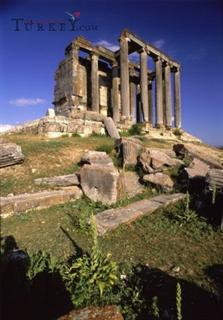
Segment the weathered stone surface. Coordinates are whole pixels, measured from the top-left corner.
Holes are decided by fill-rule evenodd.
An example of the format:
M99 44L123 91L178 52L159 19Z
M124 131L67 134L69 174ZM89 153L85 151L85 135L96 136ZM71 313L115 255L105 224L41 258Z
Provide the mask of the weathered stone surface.
M70 313L59 318L58 320L124 320L124 319L118 308L119 307L113 306L95 307L91 306L80 310L74 310L70 312Z
M89 198L94 201L99 201L106 204L111 204L116 202L119 198L119 172L115 167L111 166L104 166L100 164L94 164L90 165L86 164L80 169L80 178L82 189L85 195Z
M91 164L89 165L95 164L99 164L103 166L105 165L108 166L113 166L113 162L112 160L106 152L94 151L87 151L82 157L80 162L82 163L80 164Z
M109 209L99 213L95 216L98 234L102 236L107 232L116 228L121 224L128 224L144 215L153 213L155 211L160 208L162 208L174 203L178 202L180 200L184 199L185 194L177 193L178 194L163 195L157 196L150 199L146 199L135 202L125 207L121 208Z
M154 173L146 175L143 176L143 181L147 183L148 182L157 186L161 188L165 191L170 191L173 189L174 183L170 177L166 174L159 172L155 173Z
M216 188L216 191L222 193L223 195L223 170L219 169L210 169L206 177L206 181L207 187L209 190L214 190L212 189Z
M89 111L85 111L83 112L77 112L71 115L72 118L75 119L92 120L90 121L103 122L105 117L105 116L98 113L99 112Z
M137 159L143 146L141 142L138 139L134 138L122 138L120 142L119 143L120 154L122 158L123 165L133 165L133 166L137 164Z
M190 163L189 167L185 168L185 170L187 173L189 179L195 178L197 177L201 177L205 178L206 174L207 175L209 168L209 166L204 162L198 159L194 158L192 162Z
M138 161L142 168L145 173L153 173L154 171L154 170L151 166L151 161L152 163L151 158L150 152L147 148L145 151L141 153L138 159Z
M69 186L76 186L80 185L78 178L76 174L72 174L68 175L58 176L51 177L39 178L34 180L35 184L38 185L45 185L58 187L58 186L62 187Z
M159 150L153 149L149 149L151 160L151 165L153 169L162 169L166 167L172 167L181 164L181 161L177 159L170 158L165 152Z
M211 155L210 154L210 150L206 151L203 149L198 145L194 145L190 143L186 144L177 144L173 146L173 150L175 151L176 155L183 159L187 156L191 157L192 159L195 158L196 158L204 162L210 166L210 168L223 169L223 165L217 159Z
M9 166L22 163L24 161L25 157L22 152L21 147L13 143L1 143L0 146L0 168L3 167Z
M108 133L111 138L120 139L120 136L115 124L112 118L110 117L106 117L104 120L104 124L106 129Z
M122 172L120 175L120 184L121 188L120 192L122 192L121 195L123 198L128 197L130 198L135 196L138 194L142 193L145 189L142 184L139 183L139 176L134 172L129 171L127 172Z
M144 152L141 153L138 159L138 160L141 165L144 172L151 173L158 171L160 171L166 168L171 167L182 164L182 160L172 158L169 156L164 152L163 151L151 148L146 148Z
M72 187L66 187L59 190L45 191L34 193L28 194L15 195L17 196L0 197L0 211L2 217L6 217L15 214L25 212L29 210L37 209L41 209L53 206L57 204L64 203L69 201L78 199L82 196L82 192L80 188L74 186Z
M52 108L48 108L46 114L47 117L51 118L55 118L55 110Z

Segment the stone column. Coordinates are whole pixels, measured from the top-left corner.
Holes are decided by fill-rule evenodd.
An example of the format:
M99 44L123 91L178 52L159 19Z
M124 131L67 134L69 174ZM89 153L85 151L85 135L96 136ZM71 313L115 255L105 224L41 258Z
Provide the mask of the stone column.
M118 64L116 63L115 62L112 66L112 103L113 119L116 124L120 119L119 106L119 79Z
M174 111L175 127L177 128L181 128L181 104L180 79L180 70L178 67L174 72Z
M166 62L164 69L164 79L165 101L165 116L167 129L172 127L172 116L171 99L171 84L170 69L170 65L167 63Z
M75 112L76 111L78 106L79 106L81 96L80 96L79 77L78 70L79 72L79 47L74 43L72 43L72 57L71 61L72 65L71 69L72 71L72 81L70 84L72 87L70 91L70 93L68 97L68 102L70 109L71 107L71 112Z
M163 127L163 91L162 72L162 63L160 57L157 57L155 61L156 82L156 88L155 93L156 99L156 125L158 128Z
M91 95L92 107L92 111L98 112L99 114L99 88L98 69L98 57L94 52L91 56Z
M148 105L148 78L147 59L147 53L144 47L142 50L140 53L140 77L141 95L141 104L143 112L144 120L146 122L148 122L148 112L149 114Z
M122 118L123 120L127 119L127 121L130 117L130 108L129 79L129 71L128 50L128 39L124 37L120 37L120 65L121 85L121 112Z
M132 122L136 122L136 85L133 79L131 82L130 80L130 109L131 119L134 121Z
M149 111L149 122L152 127L153 121L153 104L152 89L152 80L149 80L148 91Z

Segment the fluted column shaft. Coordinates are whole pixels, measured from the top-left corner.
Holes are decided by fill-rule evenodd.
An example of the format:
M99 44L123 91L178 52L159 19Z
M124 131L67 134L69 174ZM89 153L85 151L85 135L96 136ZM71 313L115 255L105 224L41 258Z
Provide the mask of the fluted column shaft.
M152 89L152 80L149 80L148 91L149 111L149 122L152 126L153 120L153 104Z
M135 121L136 115L136 83L135 85L134 81L130 81L130 109L131 119Z
M141 102L143 113L145 123L146 121L147 123L149 119L148 116L149 112L148 107L148 75L147 64L147 54L144 47L140 53L140 77L141 95Z
M98 69L98 57L96 54L92 54L91 59L91 93L92 107L92 111L98 112L99 114L99 88Z
M175 127L177 128L181 128L181 99L180 76L180 72L179 67L174 73L174 111Z
M118 66L116 63L112 65L112 102L113 118L114 122L118 122L120 120L119 105L119 79Z
M168 128L170 128L172 125L172 116L171 99L171 87L170 68L169 64L166 64L164 70L164 75L165 99L165 115L166 123L165 123Z
M156 82L156 88L155 92L156 100L156 126L158 127L162 127L163 125L163 92L162 73L162 63L159 57L157 57L157 59L155 61Z
M120 74L121 78L121 110L122 118L125 119L129 119L130 115L130 103L129 76L129 72L128 51L128 42L127 38L121 36L120 41L120 66L121 70Z

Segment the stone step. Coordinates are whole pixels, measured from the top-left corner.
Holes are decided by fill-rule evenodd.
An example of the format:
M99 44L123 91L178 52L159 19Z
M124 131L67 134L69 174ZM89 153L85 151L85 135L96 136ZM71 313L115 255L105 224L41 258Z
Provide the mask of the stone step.
M82 196L82 192L80 188L74 186L72 187L65 187L59 190L49 190L40 192L23 194L12 196L4 197L0 197L0 214L3 219L14 214L22 213L30 210L47 208L55 205L60 204L67 202L78 199Z
M185 198L185 194L180 193L171 194L163 195L156 196L150 199L146 199L137 201L122 208L109 209L97 214L95 217L98 235L102 236L107 232L116 228L120 225L130 223L144 215L150 214L158 209L163 208L169 205L177 202Z

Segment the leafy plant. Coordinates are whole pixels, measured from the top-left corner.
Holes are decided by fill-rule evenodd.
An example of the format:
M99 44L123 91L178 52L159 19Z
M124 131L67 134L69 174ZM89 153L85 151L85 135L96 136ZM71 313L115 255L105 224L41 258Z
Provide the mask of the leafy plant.
M177 320L181 320L183 319L182 316L182 291L180 283L177 283L176 290L176 302L177 316Z
M86 254L76 260L69 266L64 266L62 273L67 285L69 291L70 291L74 305L77 307L85 306L90 304L94 304L97 299L103 296L105 291L111 289L118 279L117 274L118 268L116 263L110 260L110 253L104 256L100 250L98 244L96 227L93 214L91 220L91 224L93 239L93 244L92 251L90 255Z
M152 307L151 305L152 310L152 314L155 319L159 319L160 317L160 313L158 303L158 297L156 296L155 295L152 299Z
M29 267L27 273L27 275L30 280L34 279L36 275L42 272L52 273L59 270L60 269L58 260L56 259L58 258L53 257L49 254L43 251L39 251L36 253L29 253Z

